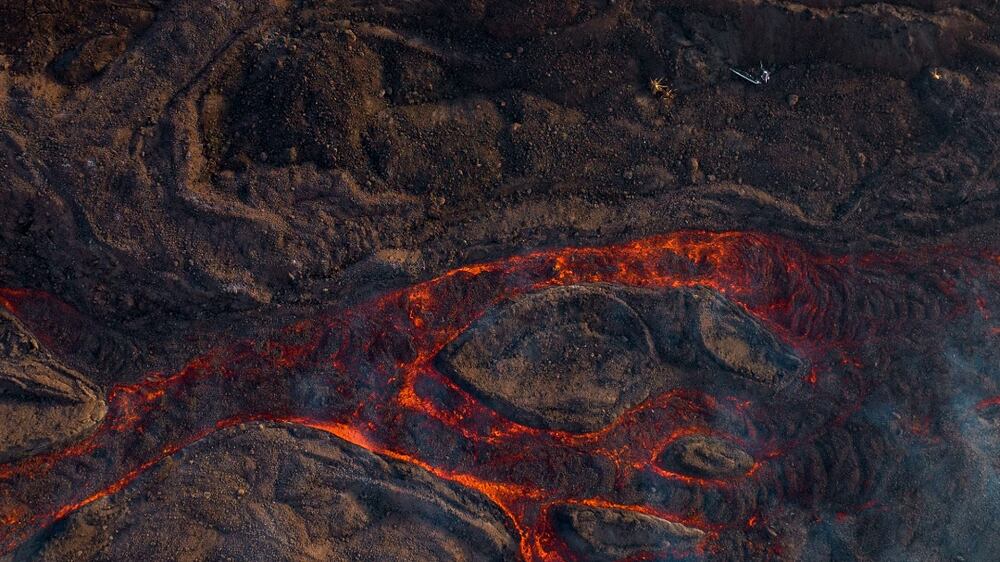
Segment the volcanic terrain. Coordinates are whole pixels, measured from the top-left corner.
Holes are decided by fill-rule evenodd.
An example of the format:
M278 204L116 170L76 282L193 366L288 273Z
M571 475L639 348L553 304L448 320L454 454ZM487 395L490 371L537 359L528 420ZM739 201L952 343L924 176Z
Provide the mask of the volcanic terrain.
M480 0L0 0L0 560L589 561L990 561L1000 559L1000 8L994 0Z

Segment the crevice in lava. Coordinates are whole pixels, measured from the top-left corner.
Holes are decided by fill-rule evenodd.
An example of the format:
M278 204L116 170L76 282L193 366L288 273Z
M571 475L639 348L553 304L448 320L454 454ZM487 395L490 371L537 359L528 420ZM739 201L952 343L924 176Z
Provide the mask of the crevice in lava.
M709 554L731 530L768 529L759 505L787 496L806 506L827 500L841 506L866 505L879 483L864 460L879 443L857 443L849 429L879 370L861 371L860 366L886 356L880 347L889 333L945 321L977 309L970 288L995 295L1000 267L995 257L941 248L887 255L817 256L787 239L755 233L680 232L614 246L549 250L455 270L414 286L289 326L279 336L261 341L237 341L195 358L173 374L153 374L135 384L114 386L107 396L108 415L93 435L69 447L0 466L0 544L7 553L39 530L98 499L119 492L143 471L213 431L254 420L271 420L313 427L379 454L419 466L437 476L478 491L502 508L519 534L525 560L556 560L577 557L553 522L603 517L682 536L676 556ZM489 407L434 366L439 353L497 305L548 288L592 283L660 290L697 287L716 292L742 308L813 366L757 403L686 388L666 389L629 408L599 429L574 432L514 422ZM665 464L663 453L694 437L732 443L731 453L713 453L724 468L692 475ZM53 350L65 349L59 337L44 333L59 321L32 303L50 298L31 291L0 289L0 305L34 329ZM801 419L780 420L768 401L778 404L816 402ZM802 463L809 467L802 482L784 468ZM764 558L771 549L765 534L755 553ZM975 407L980 411L997 406L989 397ZM829 491L816 486L816 477L831 481Z

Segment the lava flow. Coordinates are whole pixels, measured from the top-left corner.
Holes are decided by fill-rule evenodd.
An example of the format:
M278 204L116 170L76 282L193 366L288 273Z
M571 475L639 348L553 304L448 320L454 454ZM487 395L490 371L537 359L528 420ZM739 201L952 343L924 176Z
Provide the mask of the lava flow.
M173 374L151 374L139 383L114 386L107 397L108 415L93 435L65 449L36 456L0 467L0 544L5 553L67 514L119 490L156 463L213 431L252 420L272 420L316 428L384 456L414 464L438 476L481 493L506 512L525 560L567 560L579 557L561 537L552 512L570 506L631 512L674 522L698 539L672 548L671 555L696 557L711 552L718 539L734 528L760 537L773 500L809 493L808 482L786 479L780 465L836 424L843 424L877 380L864 369L880 357L877 344L890 332L976 313L976 303L996 295L999 268L995 257L937 249L891 255L818 256L783 238L755 233L681 232L603 248L571 248L538 252L486 264L462 267L420 284L289 326L277 337L259 341L238 341L196 358ZM546 288L593 283L659 290L699 287L715 290L743 308L810 363L808 372L782 389L791 399L815 404L818 419L789 430L776 421L771 403L695 388L673 388L640 402L601 430L585 432L555 431L510 421L439 370L435 360L442 350L494 306ZM693 435L708 435L733 442L754 458L747 469L725 477L685 474L661 465L660 454L674 442ZM28 290L1 290L0 304L43 338L57 320L50 297ZM773 554L773 541L761 540L756 552L761 559Z

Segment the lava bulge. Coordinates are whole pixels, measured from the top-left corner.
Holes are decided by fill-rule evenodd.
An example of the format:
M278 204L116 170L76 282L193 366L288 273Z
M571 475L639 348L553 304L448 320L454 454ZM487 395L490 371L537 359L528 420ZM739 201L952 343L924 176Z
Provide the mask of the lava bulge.
M0 419L21 421L15 424L7 424L0 438L0 462L8 462L46 451L73 441L90 431L102 420L106 412L106 406L95 387L80 374L59 362L47 352L38 340L12 315L0 310Z
M494 408L515 421L533 426L571 431L590 431L604 426L631 406L646 398L651 385L643 379L668 376L659 369L650 334L635 310L603 286L566 286L530 294L487 315L467 331L441 354L442 367Z
M751 456L729 441L709 436L696 435L678 439L668 447L659 458L659 463L666 468L689 475L710 478L721 478L738 476L744 474L752 468L754 461Z
M557 529L573 550L596 562L609 562L626 558L643 553L658 552L674 549L689 548L704 536L704 531L657 517L629 511L611 508L597 508L569 505L554 508L553 518Z
M722 366L745 378L770 387L779 388L803 372L807 364L790 348L781 342L758 321L732 302L714 291L701 291L695 295L700 304L697 319L697 329L701 343L709 354Z

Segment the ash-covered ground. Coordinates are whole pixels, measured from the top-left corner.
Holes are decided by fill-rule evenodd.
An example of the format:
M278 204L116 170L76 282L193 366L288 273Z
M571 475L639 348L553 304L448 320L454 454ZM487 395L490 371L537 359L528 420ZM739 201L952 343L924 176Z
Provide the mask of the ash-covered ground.
M445 0L138 0L0 0L0 557L5 560L997 560L1000 549L1000 11L994 0Z

